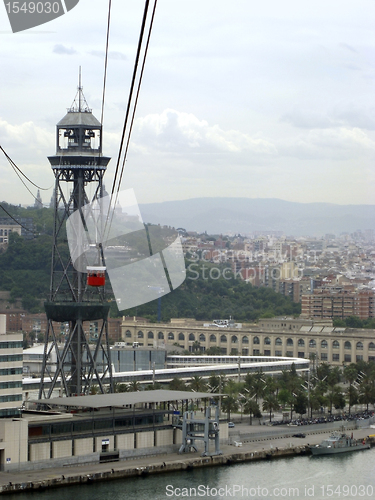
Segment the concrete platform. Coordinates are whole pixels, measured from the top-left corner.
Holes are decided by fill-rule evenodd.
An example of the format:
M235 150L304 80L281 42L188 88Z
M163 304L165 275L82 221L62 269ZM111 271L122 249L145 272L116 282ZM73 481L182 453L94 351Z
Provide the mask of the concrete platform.
M266 432L271 429L264 426L252 426L251 430L255 438L249 442L242 443L242 447L226 444L221 447L222 455L216 456L202 457L199 452L184 454L172 453L154 456L136 458L124 461L68 467L62 467L43 469L35 471L0 472L0 494L20 492L27 490L36 490L102 481L133 476L169 472L177 470L189 470L196 467L201 467L230 464L253 460L270 459L307 453L307 444L319 444L332 431L319 432L316 428L312 429L303 427L292 428L289 432L306 432L306 438L301 438L269 436ZM364 428L353 431L355 438L361 439L371 434L372 429ZM231 439L238 442L235 429L233 429ZM256 437L262 430L264 431L264 437Z

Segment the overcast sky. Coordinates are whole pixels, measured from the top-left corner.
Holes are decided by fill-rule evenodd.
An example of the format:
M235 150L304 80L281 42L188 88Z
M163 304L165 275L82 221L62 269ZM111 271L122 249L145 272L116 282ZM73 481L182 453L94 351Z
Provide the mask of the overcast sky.
M272 198L302 202L330 202L342 204L375 204L375 49L375 4L373 0L316 0L312 2L297 0L232 0L158 0L156 16L122 188L133 187L140 203L210 196ZM73 101L78 81L78 67L82 66L84 94L96 118L100 117L108 0L81 0L75 8L60 18L31 30L15 34L11 32L5 9L0 6L0 144L25 173L41 187L50 188L55 180L46 156L55 154L55 127ZM113 0L104 130L104 153L112 157L106 175L106 189L110 188L118 151L144 3L140 0ZM33 199L2 155L0 159L0 199L13 203L33 204ZM50 190L41 192L44 203L50 202Z

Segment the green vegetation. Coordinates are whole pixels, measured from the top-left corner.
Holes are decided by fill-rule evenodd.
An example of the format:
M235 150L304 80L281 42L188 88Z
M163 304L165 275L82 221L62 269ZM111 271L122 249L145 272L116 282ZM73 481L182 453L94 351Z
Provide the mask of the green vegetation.
M22 304L25 309L33 313L42 312L41 300L48 298L50 277L52 236L45 235L41 236L32 240L25 240L16 233L11 233L9 240L9 244L6 252L0 254L0 288L10 292L10 301L14 302L18 299L22 299Z
M279 376L266 375L261 371L252 374L248 373L243 381L239 382L222 375L213 375L207 381L199 376L192 377L188 383L176 378L170 382L169 389L204 391L211 392L214 400L218 402L219 398L216 393L227 394L221 398L221 409L226 413L229 421L235 412L242 414L249 415L251 426L253 417L262 418L261 409L272 420L273 413L277 411L287 412L291 421L296 416L313 418L313 412L320 414L322 409L332 413L333 409L342 410L347 407L350 415L354 405L359 404L366 405L367 411L375 402L375 363L361 361L346 366L342 369L323 363L317 368L310 380L310 391L308 397L308 383L306 375L302 376L298 374L293 363L290 370L286 370Z
M234 277L229 271L224 274L228 279L222 277L225 268L207 264L195 265L194 272L187 272L187 279L179 288L162 298L162 320L167 321L174 317L185 317L200 320L208 320L233 317L238 321L254 321L261 317L271 317L281 315L299 315L301 306L268 288L256 288ZM30 240L23 239L17 233L11 233L7 250L0 254L0 289L10 291L11 302L21 298L24 309L33 312L43 312L42 303L48 296L50 279L52 236L44 234ZM130 315L142 316L156 322L158 301L156 300L133 309L119 312L114 302L112 302L111 316ZM62 244L60 252L68 252L67 244ZM209 272L212 268L216 272Z
M53 209L49 208L43 208L39 209L31 208L21 208L23 207L8 204L5 202L1 202L2 207L14 218L18 220L21 218L29 218L33 219L34 225L35 234L39 235L44 234L52 235L54 226L53 222L53 218L54 214ZM7 213L0 209L0 217L8 217Z
M375 318L361 319L355 316L351 316L345 319L335 318L333 320L333 326L338 327L356 328L356 329L360 328L369 329L375 329Z
M298 316L300 312L300 304L292 302L289 298L275 292L268 288L257 288L234 277L229 271L225 274L226 278L223 277L224 266L212 265L206 263L199 265L195 264L194 272L189 272L189 266L186 280L180 287L171 293L162 297L161 302L162 321L167 321L171 318L183 317L209 321L214 319L234 317L236 321L255 321L260 318L284 315ZM158 301L156 300L139 307L124 311L123 314L143 317L156 322ZM210 274L209 269L216 269Z

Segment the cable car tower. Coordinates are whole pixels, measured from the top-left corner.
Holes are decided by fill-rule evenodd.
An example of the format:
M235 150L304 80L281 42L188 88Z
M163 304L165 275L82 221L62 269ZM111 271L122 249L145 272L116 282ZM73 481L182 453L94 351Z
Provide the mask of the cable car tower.
M97 246L97 260L94 266L87 264L85 271L75 269L67 244L66 221L74 213L79 213L84 225L83 207L88 204L97 202L104 196L103 178L110 158L102 155L102 125L93 115L86 102L82 89L80 75L78 90L73 103L62 120L57 124L56 141L56 154L48 158L55 177L54 202L54 226L50 290L49 300L45 304L48 325L45 341L41 383L39 393L39 399L51 397L53 390L62 390L65 396L88 394L93 384L97 385L100 392L104 393L104 379L113 393L112 373L108 335L108 319L109 305L105 300L105 262L101 245L94 242L89 246ZM94 321L98 323L98 337L95 344L89 344L90 326ZM57 344L62 323L68 323L69 327L65 331L65 345Z

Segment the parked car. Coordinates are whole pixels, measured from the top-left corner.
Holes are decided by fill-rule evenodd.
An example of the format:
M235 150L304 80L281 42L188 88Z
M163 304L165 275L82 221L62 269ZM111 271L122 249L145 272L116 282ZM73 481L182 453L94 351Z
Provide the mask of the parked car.
M228 422L228 428L234 428L235 426L236 425L232 422Z

